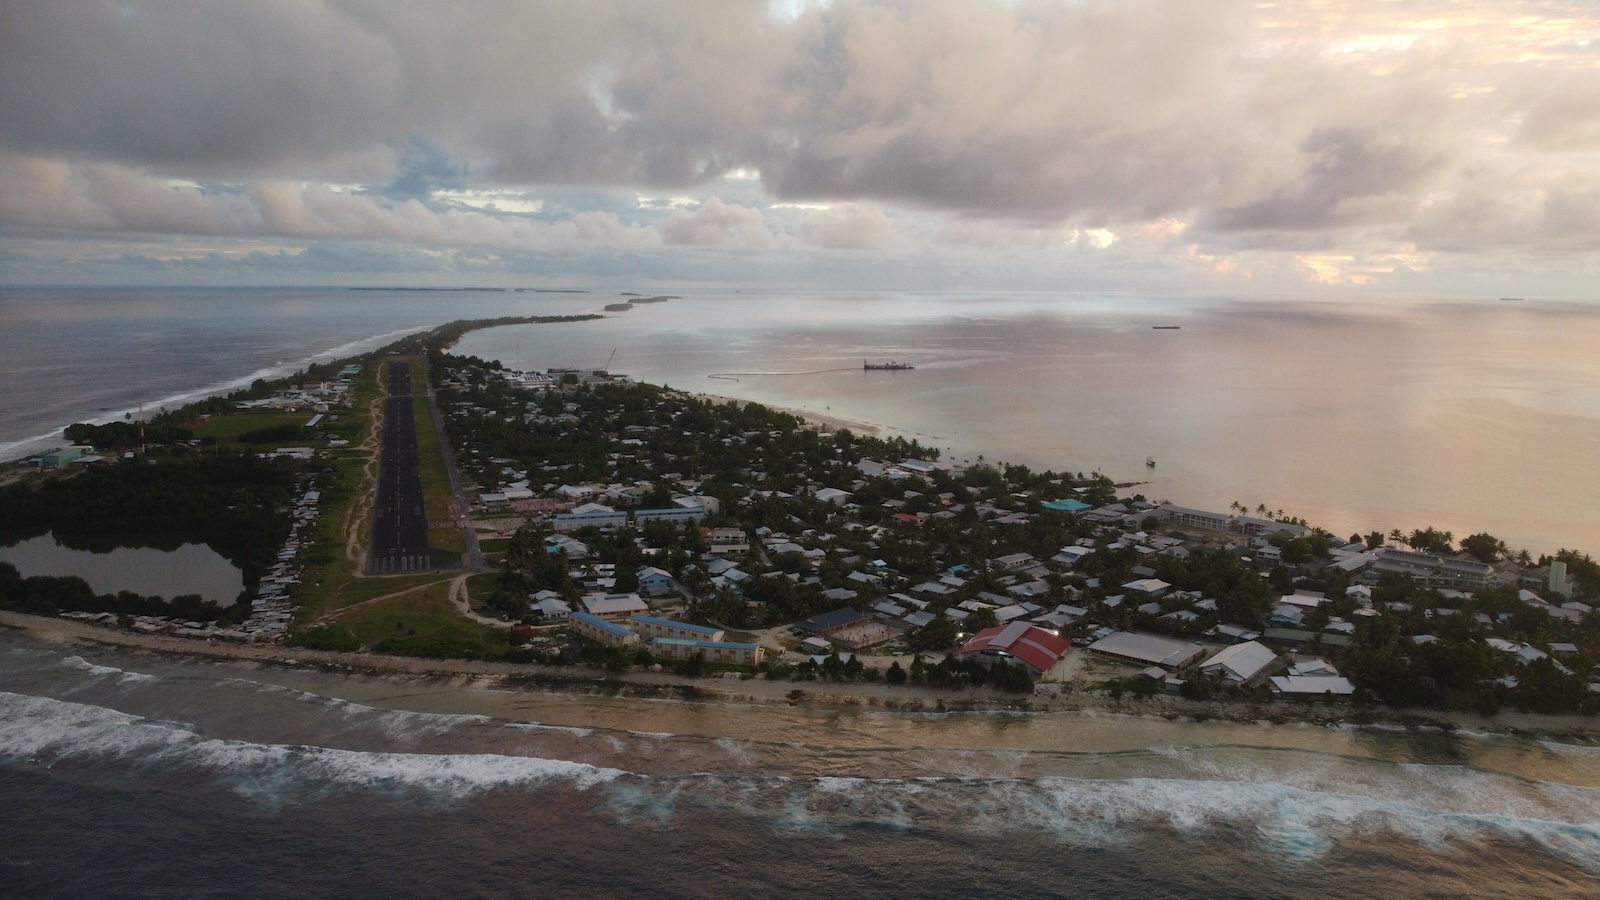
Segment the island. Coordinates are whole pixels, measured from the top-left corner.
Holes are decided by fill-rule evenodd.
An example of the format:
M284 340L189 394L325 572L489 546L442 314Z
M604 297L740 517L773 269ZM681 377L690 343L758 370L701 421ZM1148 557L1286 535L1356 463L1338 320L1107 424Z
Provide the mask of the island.
M1495 717L1502 710L1565 715L1600 712L1598 564L1577 550L1533 558L1484 533L1461 538L1429 527L1342 537L1264 504L1211 511L1144 496L1098 472L1040 471L1012 463L945 459L935 449L867 427L635 381L603 370L519 371L449 351L465 330L519 322L559 328L566 318L455 322L366 354L159 415L139 429L78 427L68 435L94 463L41 455L0 491L0 529L133 535L147 541L191 533L241 564L248 587L234 607L92 592L76 578L27 577L0 563L0 623L153 649L383 670L477 672L523 684L796 702L867 701L893 708L1063 708L1148 701L1183 714L1354 721L1415 716ZM156 496L185 498L156 520L137 518Z

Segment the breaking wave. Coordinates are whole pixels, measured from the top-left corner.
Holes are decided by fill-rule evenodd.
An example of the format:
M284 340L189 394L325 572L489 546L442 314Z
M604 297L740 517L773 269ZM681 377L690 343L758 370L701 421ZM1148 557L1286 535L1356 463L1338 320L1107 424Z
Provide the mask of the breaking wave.
M444 729L459 724L585 740L555 752L602 756L606 746L622 761L674 759L704 769L653 775L578 761L501 753L404 753L241 741L204 736L193 726L68 701L0 692L0 757L15 764L42 765L66 771L100 771L109 763L156 775L203 773L219 786L266 806L349 793L398 794L451 803L487 791L512 788L596 789L601 811L619 822L665 827L706 814L732 814L778 832L842 837L857 829L903 832L949 830L977 834L1030 833L1078 847L1116 847L1150 831L1237 836L1288 862L1316 860L1343 842L1389 835L1442 854L1476 842L1508 838L1600 874L1600 789L1454 765L1394 763L1329 753L1224 745L1178 746L1098 755L924 749L921 753L947 756L925 771L984 773L968 776L854 777L872 761L835 748L587 729L374 709L282 688L302 698L397 718L396 729ZM63 662L98 677L122 677L126 672L73 658ZM820 774L811 762L826 756L833 773ZM803 777L771 773L812 769ZM1040 775L1041 760L1057 768ZM1583 756L1589 747L1560 750Z
M78 656L71 656L61 660L61 664L68 667L80 669L95 677L115 675L119 676L118 680L127 683L141 683L155 680L155 676L142 673L130 672L116 667L94 664Z
M53 766L121 761L135 766L188 769L213 773L240 793L268 801L336 789L376 789L410 791L450 800L493 788L561 781L583 790L626 774L619 770L560 760L490 754L457 754L441 755L354 751L313 746L262 744L204 737L183 724L145 718L95 706L0 692L0 756Z

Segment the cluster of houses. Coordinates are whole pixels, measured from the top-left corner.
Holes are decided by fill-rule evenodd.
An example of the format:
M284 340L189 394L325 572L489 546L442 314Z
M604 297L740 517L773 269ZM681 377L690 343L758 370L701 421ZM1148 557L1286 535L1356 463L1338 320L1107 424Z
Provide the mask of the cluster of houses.
M252 611L250 616L230 634L223 634L223 638L247 641L273 641L283 639L292 614L290 594L299 582L299 569L295 561L303 542L301 535L314 524L318 516L319 491L307 488L301 495L293 507L290 532L273 565L261 580L257 596L251 601Z
M1133 500L1105 502L1113 495L1087 480L1018 485L952 487L966 468L951 461L859 459L848 476L823 447L823 469L797 465L800 444L747 418L700 411L693 432L675 423L684 412L655 400L661 416L657 424L630 424L606 434L612 448L604 461L652 482L535 485L507 459L505 488L479 497L484 508L546 512L547 547L579 562L591 555L574 531L639 529L656 518L693 528L714 515L718 526L748 507L774 500L817 504L829 514L789 516L796 527L703 527L708 549L683 570L658 577L711 588L759 607L763 579L786 579L837 604L836 611L796 624L809 651L871 647L945 618L967 640L958 651L1019 660L1003 648L1014 646L1040 663L1054 662L1038 648L1062 647L1069 632L1094 654L1160 672L1170 688L1198 675L1244 685L1267 684L1283 695L1347 696L1354 687L1326 661L1293 651L1348 643L1361 619L1391 612L1372 600L1372 587L1388 573L1402 573L1446 598L1509 583L1525 591L1525 601L1559 618L1580 618L1588 608L1572 599L1559 563L1538 568L1344 541L1291 521ZM1214 599L1161 581L1162 562L1221 548L1264 571L1283 564L1281 544L1310 536L1331 549L1311 565L1347 573L1350 591L1337 599L1298 590L1279 598L1266 622L1228 623ZM1001 553L988 560L936 561L935 576L906 578L887 559L886 544L904 545L903 533L932 520L970 520L974 515L993 530L1067 516L1094 531L1039 559L1027 552ZM727 509L718 509L699 483L671 472L685 453L696 452L706 472L706 446L728 448L740 495L731 497L725 476L716 489ZM591 395L575 394L525 405L524 422L593 428ZM1078 573L1086 560L1107 550L1119 553L1114 583ZM1205 636L1206 643L1101 627L1095 619L1143 622L1152 631ZM641 509L664 483L678 491L665 509ZM771 466L773 450L792 454L785 467ZM529 384L555 389L561 380L550 375ZM571 467L562 461L545 462L547 474ZM465 404L494 405L484 396Z
M281 390L266 398L236 401L235 408L242 411L262 411L327 413L331 407L345 404L354 388L354 377L361 372L362 366L350 365L343 368L335 380L306 384L295 388Z
M1187 677L1203 677L1214 683L1243 687L1268 684L1276 695L1294 698L1349 697L1356 688L1328 661L1318 658L1298 660L1293 652L1280 652L1254 639L1232 644L1210 654L1201 644L1142 633L1104 629L1088 647L1089 652L1130 664L1142 666L1139 675L1164 684L1171 693L1181 690Z

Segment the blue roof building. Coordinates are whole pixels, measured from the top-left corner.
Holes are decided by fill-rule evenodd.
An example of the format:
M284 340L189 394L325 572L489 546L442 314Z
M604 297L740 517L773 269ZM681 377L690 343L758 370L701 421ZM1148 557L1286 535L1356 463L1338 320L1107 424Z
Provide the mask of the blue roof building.
M580 611L572 614L571 618L574 628L580 635L609 646L622 646L639 641L639 635L622 626L586 612Z

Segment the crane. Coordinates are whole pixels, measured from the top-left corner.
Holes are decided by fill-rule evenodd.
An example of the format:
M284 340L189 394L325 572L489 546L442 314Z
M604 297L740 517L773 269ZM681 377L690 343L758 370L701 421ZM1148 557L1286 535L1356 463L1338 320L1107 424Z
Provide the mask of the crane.
M607 361L604 367L599 370L601 373L609 375L609 368L618 350L614 348Z

